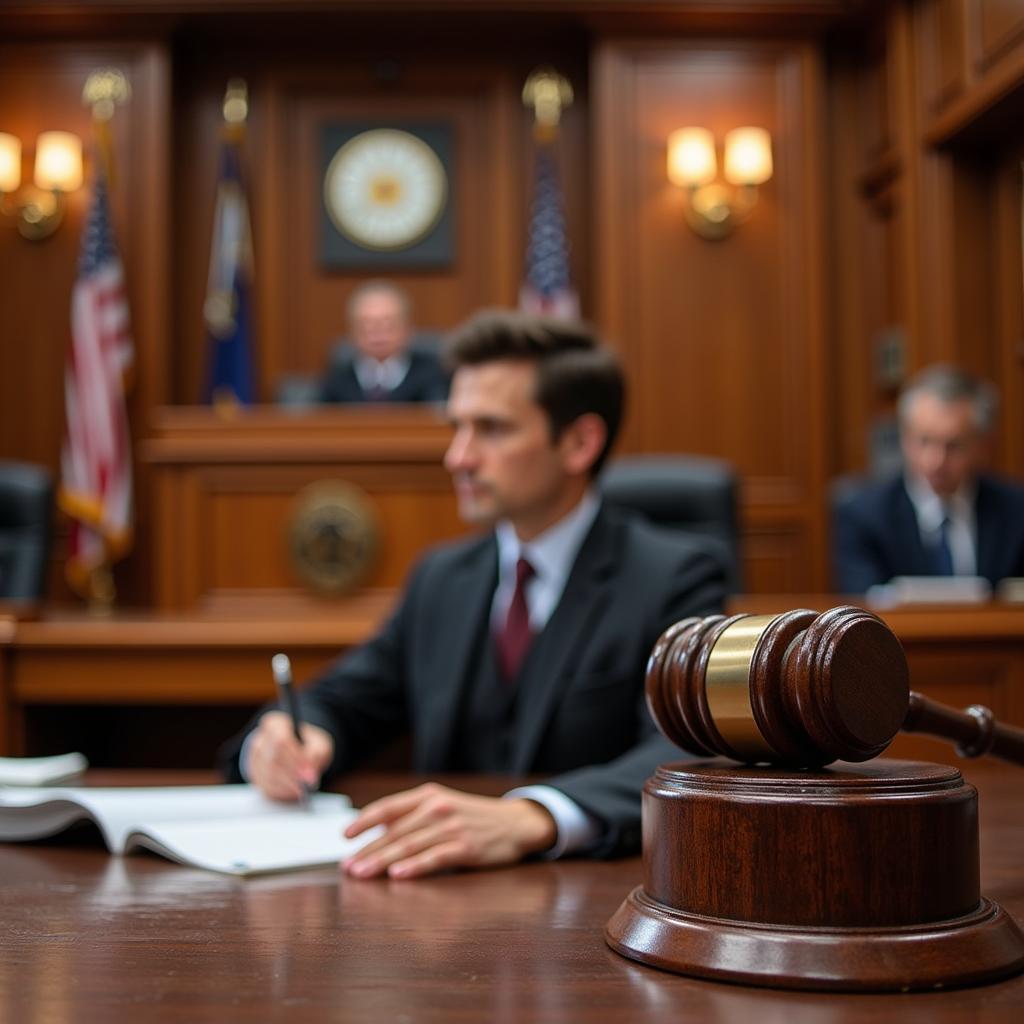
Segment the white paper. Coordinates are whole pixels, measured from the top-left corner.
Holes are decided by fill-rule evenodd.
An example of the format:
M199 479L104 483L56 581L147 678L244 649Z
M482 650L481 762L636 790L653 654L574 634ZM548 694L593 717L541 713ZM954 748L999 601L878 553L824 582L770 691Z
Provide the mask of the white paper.
M80 753L70 753L47 757L21 758L0 757L0 785L9 786L51 786L56 783L70 780L82 774L88 766L86 758Z
M337 863L374 838L379 829L351 841L341 834L357 813L347 797L336 794L312 793L309 808L272 801L250 786L48 789L8 788L0 790L0 840L38 839L58 833L79 819L95 821L112 853L122 853L142 846L179 862L229 874L244 875Z
M875 607L890 608L905 604L946 604L983 603L991 598L991 586L985 578L970 576L938 576L914 577L905 576L892 579L889 583L873 586L865 594L868 603Z

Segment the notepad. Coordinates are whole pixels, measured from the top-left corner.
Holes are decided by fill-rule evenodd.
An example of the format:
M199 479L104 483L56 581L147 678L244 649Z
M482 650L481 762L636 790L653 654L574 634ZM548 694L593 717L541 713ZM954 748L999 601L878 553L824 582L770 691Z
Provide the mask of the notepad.
M342 837L343 830L358 814L347 797L335 794L312 793L309 808L271 801L249 785L222 786L115 788L35 788L13 787L0 789L0 841L20 841L50 837L83 820L96 823L110 852L118 855L145 848L179 863L236 876L244 876L336 864L379 835L379 828L350 841Z
M992 590L987 578L971 576L929 576L919 577L901 576L893 579L886 584L871 586L865 595L868 602L872 607L889 608L905 604L964 604L983 603L991 598Z
M0 757L0 786L50 786L73 779L83 773L88 766L86 758L80 753L70 753L55 756L14 758Z

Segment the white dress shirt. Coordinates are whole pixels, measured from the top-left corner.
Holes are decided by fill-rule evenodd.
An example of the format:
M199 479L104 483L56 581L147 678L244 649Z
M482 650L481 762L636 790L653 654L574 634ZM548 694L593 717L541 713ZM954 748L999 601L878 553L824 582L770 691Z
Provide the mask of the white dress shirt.
M526 557L536 572L525 587L531 627L535 635L543 629L558 603L581 546L594 521L601 502L594 492L588 491L578 505L566 516L532 541L522 544L510 523L502 522L496 528L499 564L499 582L492 601L491 618L492 627L506 618L515 588L515 568L519 557ZM530 785L516 788L503 795L507 799L525 798L543 806L556 822L556 843L543 855L550 860L591 847L601 838L601 823L558 789L543 785ZM239 759L240 774L248 782L250 746L254 733L249 733L242 746Z
M535 635L543 629L557 606L581 546L595 519L601 502L594 492L589 491L572 511L543 533L529 542L521 543L510 523L500 522L496 529L499 565L499 582L492 601L491 616L492 629L505 621L515 588L516 564L521 556L534 568L534 574L526 584L526 597L531 628ZM507 799L527 798L544 807L555 821L557 832L556 843L543 855L551 859L582 850L594 844L601 836L601 824L560 790L544 785L517 787L504 795Z
M964 484L952 497L941 499L925 481L908 474L905 479L906 489L914 509L922 542L926 548L935 548L940 542L943 521L948 519L947 538L955 576L972 576L977 574L975 497L977 484Z
M399 386L408 373L411 363L409 354L403 351L381 362L369 356L360 356L355 359L354 372L363 391L368 394L378 388L386 392L392 391Z

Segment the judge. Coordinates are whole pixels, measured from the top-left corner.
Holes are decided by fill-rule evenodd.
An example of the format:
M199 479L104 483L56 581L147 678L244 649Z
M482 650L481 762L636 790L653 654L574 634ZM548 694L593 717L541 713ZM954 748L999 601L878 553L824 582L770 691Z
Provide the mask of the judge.
M332 360L322 385L322 401L336 403L385 402L440 402L445 400L448 388L447 377L435 354L409 347L412 334L410 301L407 294L395 284L385 280L372 280L356 288L350 296L347 307L351 346L342 346L338 355Z

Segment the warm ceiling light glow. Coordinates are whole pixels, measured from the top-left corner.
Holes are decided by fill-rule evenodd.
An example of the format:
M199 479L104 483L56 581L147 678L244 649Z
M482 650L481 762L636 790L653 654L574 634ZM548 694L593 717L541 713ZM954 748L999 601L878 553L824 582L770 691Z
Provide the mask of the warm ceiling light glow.
M724 173L726 180L735 185L757 185L770 180L773 171L770 136L766 129L754 127L743 127L730 131L725 138L725 148Z
M35 184L42 189L51 189L68 192L78 188L82 182L82 155L80 139L72 133L59 131L42 132L38 137L36 149Z
M699 186L713 181L717 170L713 133L706 129L697 127L687 127L671 132L668 141L668 177L673 184L684 186Z
M0 133L0 193L7 192L13 192L19 188L21 176L21 141L16 137L6 133Z

